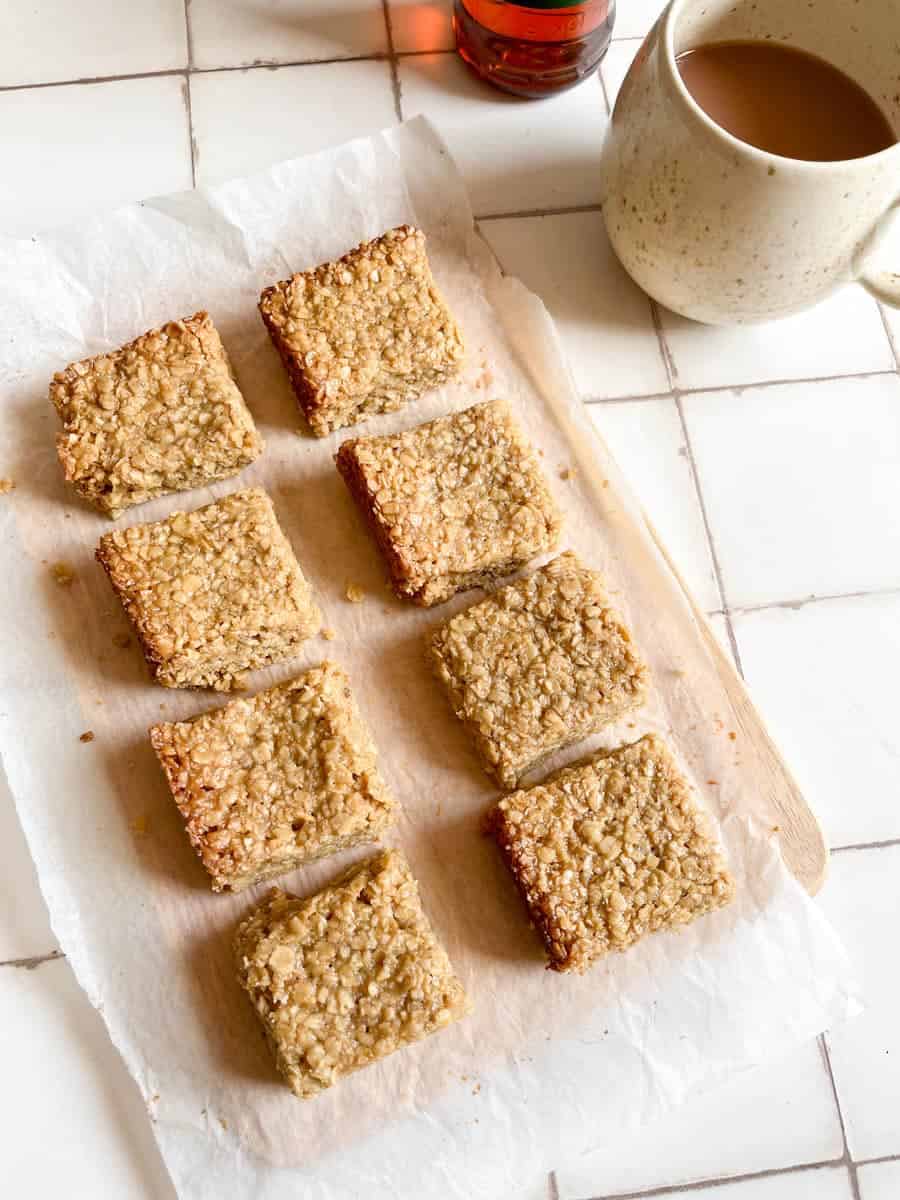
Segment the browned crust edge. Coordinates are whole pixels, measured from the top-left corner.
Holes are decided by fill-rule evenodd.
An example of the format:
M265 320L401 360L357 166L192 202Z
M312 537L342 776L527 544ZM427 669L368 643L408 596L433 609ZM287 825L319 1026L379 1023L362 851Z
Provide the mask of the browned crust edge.
M122 606L135 634L152 679L164 686L169 686L160 677L160 673L166 662L144 637L138 618L138 608L133 599L119 584L116 574L116 567L107 548L107 542L111 535L104 535L95 551L95 557L106 573L114 593Z
M282 336L280 329L268 308L268 304L272 297L285 293L286 285L282 282L266 288L261 294L258 306L263 321L273 344L278 353L287 375L301 413L315 436L324 438L332 431L329 422L319 412L320 406L316 392L303 371L296 356Z
M350 439L342 443L334 457L335 464L363 518L366 528L375 542L386 564L391 588L398 598L412 601L421 606L426 606L418 591L409 587L405 570L386 529L377 516L374 497L361 472L356 454L359 439Z
M524 903L531 923L541 939L548 958L547 969L560 973L583 970L573 952L574 947L567 947L554 936L557 932L551 917L544 906L533 896L523 878L520 863L511 840L505 815L499 806L495 806L486 815L483 822L484 833L493 839L499 850L502 859L512 878L516 888Z

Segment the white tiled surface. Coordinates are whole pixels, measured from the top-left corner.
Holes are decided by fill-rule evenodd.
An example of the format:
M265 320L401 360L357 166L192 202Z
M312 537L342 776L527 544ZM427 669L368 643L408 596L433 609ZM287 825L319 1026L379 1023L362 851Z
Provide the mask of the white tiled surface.
M216 182L256 170L275 161L310 153L355 137L372 133L392 124L396 120L389 64L379 60L321 65L290 66L275 70L231 71L194 75L190 82L197 184ZM321 105L321 97L333 88L342 102ZM315 112L314 120L302 115Z
M729 606L742 607L817 596L900 587L900 470L900 379L895 373L862 378L685 396L683 406Z
M858 1175L860 1194L860 1200L896 1200L900 1195L900 1161L889 1162L867 1165L859 1168Z
M846 851L833 857L831 876L823 892L824 907L858 966L868 1007L865 1017L826 1036L836 1083L841 1101L850 1153L859 1160L900 1154L900 1023L897 1016L900 993L900 954L898 950L898 918L900 914L900 843L872 851Z
M559 1200L664 1189L664 1195L720 1200L900 1200L900 1041L898 1037L900 870L899 734L895 683L900 660L900 379L880 312L859 291L845 291L815 312L780 326L734 333L694 327L662 313L660 342L649 306L611 258L595 206L606 105L597 79L558 100L535 105L502 98L468 77L448 49L450 0L388 0L396 59L240 70L243 64L384 56L390 45L381 0L191 0L191 73L184 6L174 0L137 0L126 8L103 0L31 0L0 13L0 87L150 72L154 78L0 91L0 231L19 235L135 198L191 185L191 134L185 90L190 77L196 176L202 181L242 172L389 124L397 118L392 71L400 73L402 116L426 110L444 133L465 172L479 214L522 214L483 222L483 231L503 263L542 295L559 323L578 383L597 423L704 608L719 639L728 648L733 627L744 668L776 735L821 812L831 845L867 846L837 852L822 902L860 965L870 1006L864 1018L827 1036L840 1113L821 1049L811 1044L706 1098L609 1154L557 1165ZM65 962L49 961L33 970L0 965L0 1196L173 1200L135 1092ZM0 782L0 963L50 954L55 944L10 801ZM621 0L617 34L603 70L611 99L661 0ZM675 373L680 399L670 396L663 349ZM711 531L725 596L720 595L707 528ZM900 349L900 318L889 313L886 320ZM415 1193L401 1180L397 1199Z
M846 287L814 309L771 325L710 330L663 309L662 323L672 357L677 386L687 389L720 387L726 384L746 385L781 380L805 379L891 370L895 363L877 304L862 288ZM847 336L847 329L853 329L852 337Z
M599 211L538 217L491 220L481 223L481 230L506 272L517 276L542 297L560 328L581 394L592 399L648 395L668 390L667 377L647 297L632 281L619 264L610 247Z
M192 0L189 11L194 67L201 69L348 58L385 53L388 47L382 0L275 0L266 4L255 0Z
M489 89L451 53L400 58L401 109L405 119L424 112L442 133L468 184L476 215L578 206L598 202L600 189L598 158L607 121L606 108L598 77L592 77L579 87L536 105Z
M590 412L595 424L636 493L680 571L705 611L712 612L722 606L703 520L676 402L670 397L642 401L591 405Z
M806 794L815 798L818 813L832 847L900 837L900 804L898 800L897 721L897 680L900 676L900 594L883 595L830 600L795 608L773 607L732 617L744 671L754 697L777 735L782 749Z
M50 225L77 219L99 208L110 208L151 195L191 187L190 136L184 101L185 80L174 75L111 82L0 92L0 135L3 157L0 173L0 228L4 233L26 236Z
M77 0L77 19L72 20L73 0L44 0L40 3L7 3L0 6L0 87L122 75L185 68L188 58L184 0L153 0L129 6L128 19L124 20L121 0Z

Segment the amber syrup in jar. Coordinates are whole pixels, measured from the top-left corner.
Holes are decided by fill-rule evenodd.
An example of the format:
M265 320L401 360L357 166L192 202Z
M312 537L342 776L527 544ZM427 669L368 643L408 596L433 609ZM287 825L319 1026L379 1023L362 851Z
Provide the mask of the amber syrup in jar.
M608 47L613 27L615 0L533 0L528 5L499 0L455 0L454 23L459 54L472 70L501 89L522 96L537 98L547 96L574 86L597 69Z

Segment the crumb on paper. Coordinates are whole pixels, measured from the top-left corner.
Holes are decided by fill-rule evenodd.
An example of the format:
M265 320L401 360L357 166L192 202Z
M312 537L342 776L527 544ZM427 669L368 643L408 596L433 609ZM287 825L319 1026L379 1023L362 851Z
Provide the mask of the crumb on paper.
M5 477L0 477L0 495L4 495L9 493L15 489L15 482L11 478Z
M780 825L773 825L771 830L773 834L778 833L780 833Z
M733 730L728 732L728 738L733 741L737 740L737 733Z
M133 833L139 837L145 836L148 830L148 821L145 814L138 814L130 823L130 827Z
M327 641L332 641L336 639L337 635L336 631L330 627L326 627L321 630L321 637Z
M479 1094L481 1090L481 1084L477 1083L472 1090L472 1095L475 1096Z
M571 467L567 466L562 466L559 471L559 478L564 481L569 481L574 477L574 473Z
M346 586L345 593L345 598L350 602L356 604L361 603L364 599L366 594L364 589L359 584L351 583Z
M609 487L609 480L605 478L602 482L602 489L603 487L605 489Z
M79 741L83 743L88 743L92 742L95 738L95 734L92 730L88 730L79 735Z
M223 1130L227 1132L229 1127L228 1122L226 1118L220 1117L219 1122Z
M129 634L124 632L120 632L113 635L112 642L117 648L124 649L131 645L131 638Z
M62 561L51 564L51 572L55 581L59 586L64 587L71 586L76 577L74 569L68 564Z
M707 779L706 783L710 786L719 786L719 781L715 779Z

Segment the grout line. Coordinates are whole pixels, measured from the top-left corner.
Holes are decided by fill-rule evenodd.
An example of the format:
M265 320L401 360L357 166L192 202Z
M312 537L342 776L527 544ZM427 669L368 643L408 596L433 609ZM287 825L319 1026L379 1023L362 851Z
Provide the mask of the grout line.
M841 853L849 851L872 850L900 846L900 837L876 841L846 844L830 847L830 853Z
M185 29L187 54L187 70L184 85L184 100L188 122L189 142L192 187L197 188L197 170L198 150L193 121L192 110L191 74L194 68L193 30L190 15L191 0L184 0Z
M705 531L718 592L722 603L722 613L735 666L740 676L744 675L740 652L734 630L725 590L720 562L710 523L706 504L701 485L692 443L685 416L681 392L678 387L677 369L664 332L659 308L655 301L650 300L651 317L668 382L678 415L686 450L688 463Z
M674 393L678 390L678 374L671 351L665 336L659 304L648 296L651 319L656 336L670 391Z
M679 1196L684 1193L701 1192L727 1185L824 1170L834 1169L847 1164L841 1159L835 1159L795 1165L781 1168L774 1168L734 1175L699 1180L695 1182L661 1186L641 1191L632 1191L621 1193L609 1193L603 1196L594 1196L589 1200L651 1200L658 1197ZM859 1200L859 1196L855 1192L853 1200Z
M587 204L528 210L519 210L481 214L475 214L478 221L486 221L567 215L597 212L603 211L600 203Z
M111 82L121 82L136 79L161 78L185 75L185 67L161 70L112 75L104 75L93 77L83 77L46 82L12 85L0 85L0 93L36 90L79 85L86 85Z
M669 390L664 392L644 393L607 397L601 397L583 398L583 403L590 406L601 406L644 401L653 401L663 399L672 399L672 394Z
M883 377L894 377L898 372L893 369L839 375L787 378L746 383L724 383L699 387L674 387L672 391L683 397L700 396L727 391L741 393L777 387L829 382L845 382L849 380L861 380ZM584 404L601 404L635 400L648 400L671 396L671 392L650 393L607 397L584 397ZM510 215L515 217L545 215L540 213L519 213Z
M197 183L197 163L199 155L192 114L191 75L186 73L183 83L183 95L188 125L190 163L191 171L191 186L196 189Z
M841 593L811 594L801 598L767 602L755 605L743 606L732 606L729 610L732 615L743 615L780 608L798 610L811 603L884 596L892 596L900 594L900 588L894 587Z
M879 302L878 307L884 329L893 354L898 371L900 371L900 345L895 339L887 318L886 310L884 305Z
M740 652L734 630L723 581L721 566L711 529L705 501L701 487L692 445L684 414L681 398L676 392L674 398L686 447L688 461L708 543L715 579L722 603L722 614L724 618L729 643L738 673L743 677L744 675Z
M399 122L403 122L402 103L402 94L396 53L394 45L392 19L388 0L382 0L382 5L388 48L393 98L396 118Z
M45 963L64 958L66 957L61 950L56 950L47 954L15 959L0 961L0 967L15 968L29 970L33 970Z
M829 1079L841 1134L843 1150L842 1160L847 1168L853 1200L861 1200L855 1164L851 1158L844 1117L829 1053L825 1034L821 1033L816 1039L823 1057L824 1064Z
M887 1163L900 1162L900 1153L895 1154L880 1156L872 1158L855 1160L855 1165L858 1167L882 1164Z

